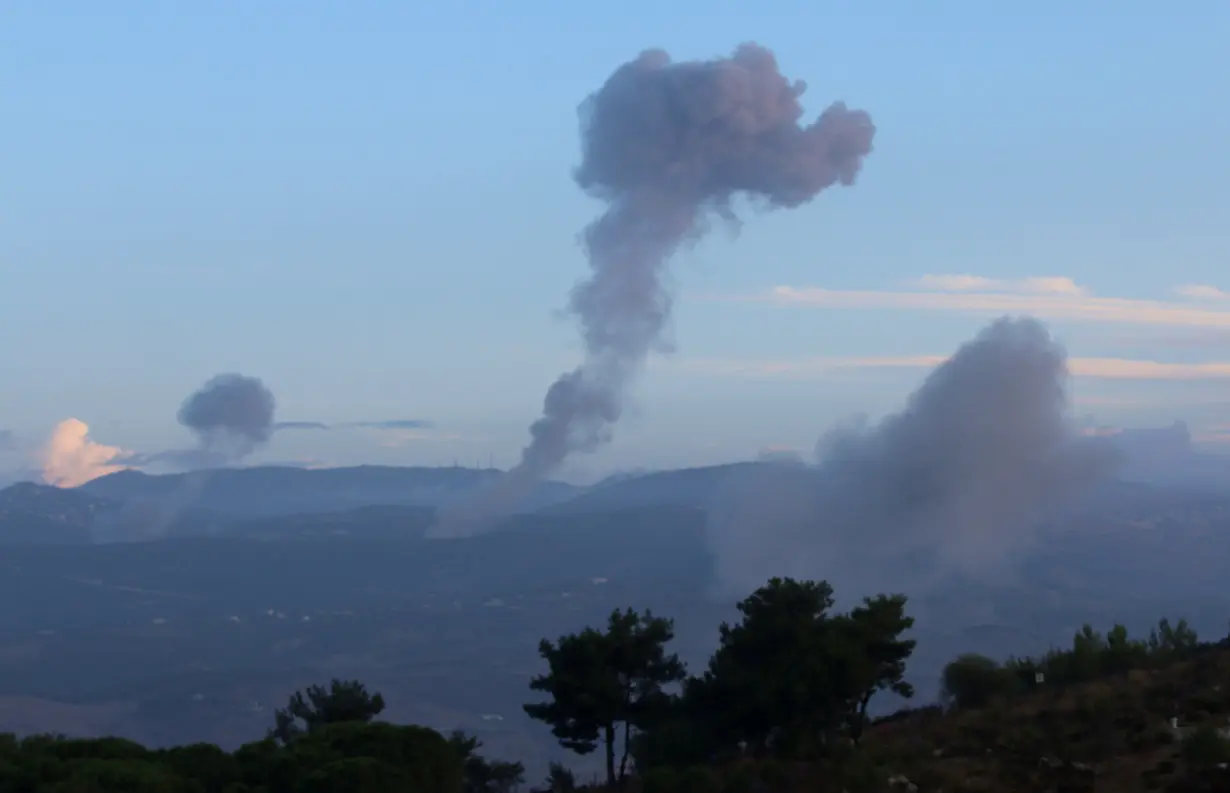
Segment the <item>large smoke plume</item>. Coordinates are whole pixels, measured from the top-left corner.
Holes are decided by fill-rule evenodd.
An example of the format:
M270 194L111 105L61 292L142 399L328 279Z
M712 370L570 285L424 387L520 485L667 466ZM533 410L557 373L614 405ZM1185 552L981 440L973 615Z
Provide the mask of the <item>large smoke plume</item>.
M215 376L185 400L178 413L178 421L197 435L200 453L212 460L227 461L242 459L269 440L274 430L275 399L272 393L258 378L230 373Z
M547 391L542 416L530 428L531 440L518 463L495 492L466 515L446 516L444 523L465 524L504 510L526 487L555 469L572 453L593 451L608 441L622 411L624 389L659 340L671 312L671 298L662 281L668 260L683 243L702 236L712 215L736 224L731 200L743 193L765 208L798 207L834 184L852 185L871 146L875 130L868 113L832 103L812 124L802 125L804 83L784 78L771 51L750 42L737 48L731 57L699 62L673 63L665 51L649 50L619 68L581 107L583 158L574 179L585 192L606 202L606 211L583 232L591 276L572 291L568 308L580 319L586 357L579 367L561 376Z
M765 472L764 481L746 481L727 491L710 515L711 538L722 582L733 592L744 592L776 574L830 579L840 591L899 591L938 573L985 570L1028 537L1027 530L1042 513L1081 493L1113 471L1118 455L1104 439L1082 437L1066 414L1066 352L1037 320L1004 318L991 324L930 374L900 412L873 426L857 423L838 428L820 440L816 468Z

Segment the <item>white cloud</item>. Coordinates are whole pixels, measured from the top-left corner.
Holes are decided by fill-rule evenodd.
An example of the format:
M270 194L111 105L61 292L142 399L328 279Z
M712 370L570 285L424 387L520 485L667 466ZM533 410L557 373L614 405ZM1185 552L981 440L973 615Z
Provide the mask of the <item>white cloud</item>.
M1185 284L1175 288L1175 293L1181 296L1197 300L1216 301L1221 301L1230 300L1230 292L1227 292L1215 286L1199 284Z
M921 277L915 284L925 289L944 292L970 292L977 291L1025 294L1045 294L1079 296L1085 294L1085 290L1068 277L1058 276L1031 277L1013 280L992 279L968 274L929 274Z
M122 470L127 467L115 462L128 454L123 449L95 442L89 436L89 426L77 418L68 418L57 425L42 452L43 478L46 483L61 487L75 487L102 476Z
M845 370L868 369L933 368L946 360L947 356L924 355L920 356L854 357L811 358L786 360L740 359L653 359L652 366L676 369L690 374L738 377L822 377ZM1230 361L1187 364L1117 358L1071 358L1068 362L1069 371L1074 376L1095 379L1122 380L1193 380L1230 379Z

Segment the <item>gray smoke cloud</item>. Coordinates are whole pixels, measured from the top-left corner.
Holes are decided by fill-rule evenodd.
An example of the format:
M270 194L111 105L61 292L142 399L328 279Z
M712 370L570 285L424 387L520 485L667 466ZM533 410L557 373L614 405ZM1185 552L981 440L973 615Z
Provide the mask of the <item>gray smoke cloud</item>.
M213 460L240 460L269 440L274 430L275 397L259 378L230 373L214 376L184 401L178 413L178 421L196 434L203 457Z
M783 77L772 51L749 42L724 59L674 63L664 50L649 50L622 66L581 107L583 158L573 177L582 191L607 203L605 212L584 231L583 242L592 274L572 290L568 309L579 318L585 351L583 364L561 376L546 392L542 415L530 428L531 439L518 464L470 514L446 516L443 523L466 523L506 509L509 502L576 452L592 452L609 441L622 412L624 390L658 343L671 313L672 299L663 282L667 263L680 246L703 235L712 216L737 225L731 200L741 193L764 209L798 207L834 184L852 185L872 147L875 128L868 113L834 102L812 124L802 124L804 83Z
M1030 530L1040 516L1081 494L1113 472L1120 458L1105 439L1082 437L1067 416L1065 351L1037 320L1003 318L991 324L934 370L909 398L903 410L876 424L854 422L835 428L818 442L816 465L791 471L763 470L759 477L726 489L709 516L710 535L721 581L731 592L744 592L776 574L828 579L841 591L897 591L926 584L935 573L985 570L1031 537Z

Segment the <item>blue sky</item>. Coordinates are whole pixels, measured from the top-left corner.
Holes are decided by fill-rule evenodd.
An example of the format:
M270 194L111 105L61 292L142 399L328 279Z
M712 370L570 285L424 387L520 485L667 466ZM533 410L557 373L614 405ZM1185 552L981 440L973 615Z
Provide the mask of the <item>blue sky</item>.
M810 446L826 426L856 411L889 412L925 374L925 356L946 356L1004 306L1044 316L1075 358L1074 411L1106 423L1147 426L1185 417L1208 440L1230 431L1230 298L1211 289L1176 293L1184 284L1230 289L1230 109L1223 92L1230 65L1230 6L1218 0L1065 3L727 2L322 2L280 0L179 3L10 0L0 27L0 148L3 166L0 213L0 427L35 445L67 416L87 421L96 442L147 451L188 443L174 416L182 398L216 372L259 375L278 396L278 419L341 422L412 418L435 421L433 431L281 433L256 459L354 463L513 462L548 384L579 357L574 325L557 314L585 267L575 236L601 209L569 180L579 156L576 105L619 65L648 47L663 47L678 60L724 55L748 39L775 50L785 75L808 81L804 102L812 113L839 99L870 112L879 131L859 182L795 211L749 216L738 239L719 231L676 260L675 360L652 362L634 391L634 408L610 449L572 465L570 477L635 465L654 467L749 457L764 445ZM918 279L948 273L991 279L959 283ZM0 456L0 467L22 466L21 451ZM1035 280L1067 277L1083 292Z

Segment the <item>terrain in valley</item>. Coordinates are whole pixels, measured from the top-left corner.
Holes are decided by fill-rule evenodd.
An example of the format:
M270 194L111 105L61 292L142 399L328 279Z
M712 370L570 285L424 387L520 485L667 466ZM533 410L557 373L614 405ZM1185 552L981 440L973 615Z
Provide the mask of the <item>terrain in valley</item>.
M551 482L532 495L526 509L488 534L452 539L425 539L435 508L472 492L494 474L477 469L242 469L172 477L124 471L69 491L24 483L0 492L0 731L123 735L154 746L203 740L232 747L263 734L292 690L335 677L359 679L387 696L390 719L470 732L482 738L493 756L517 757L534 769L561 755L548 733L522 713L530 677L540 670L536 642L602 622L614 607L650 608L677 621L676 650L696 667L712 652L717 622L730 616L734 599L715 589L714 560L707 532L717 498L745 479L798 475L790 465L749 463L618 478L586 489ZM983 581L953 576L911 596L918 646L909 668L923 702L935 698L941 666L961 651L978 651L994 657L1043 651L1089 621L1143 630L1163 616L1183 615L1205 635L1223 635L1230 604L1222 582L1230 557L1230 494L1210 488L1114 481L1048 521L1030 549L1012 560L1013 575ZM885 712L902 704L885 699Z

